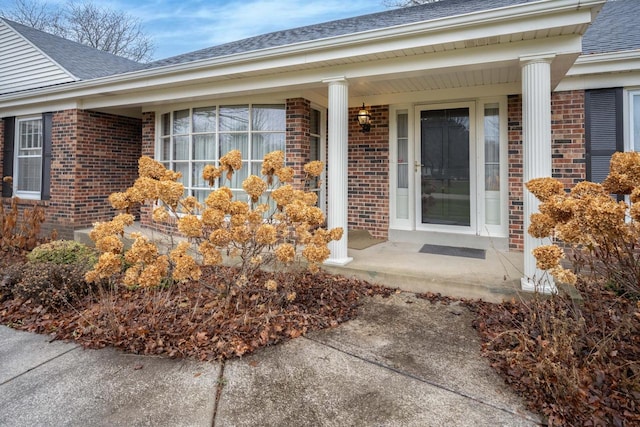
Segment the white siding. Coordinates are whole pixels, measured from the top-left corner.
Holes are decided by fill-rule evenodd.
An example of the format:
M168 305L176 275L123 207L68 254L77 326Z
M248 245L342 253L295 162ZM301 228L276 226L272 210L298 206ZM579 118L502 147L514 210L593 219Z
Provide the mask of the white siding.
M5 23L0 20L0 94L4 94L29 89L48 86L75 81L72 76L36 48Z

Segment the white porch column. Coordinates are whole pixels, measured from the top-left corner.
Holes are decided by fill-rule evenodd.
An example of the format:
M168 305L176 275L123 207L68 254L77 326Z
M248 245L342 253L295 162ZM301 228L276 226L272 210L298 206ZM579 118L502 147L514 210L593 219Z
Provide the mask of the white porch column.
M552 177L551 122L551 63L555 55L545 55L532 57L522 57L520 61L522 69L522 123L523 145L523 184L534 178L547 177ZM529 235L527 231L530 224L530 217L532 213L538 212L539 202L523 185L524 245L524 276L521 281L522 290L543 292L547 293L555 291L555 285L550 275L536 268L536 262L531 252L535 248L541 245L550 243L549 239L538 239Z
M331 252L330 258L324 263L331 265L345 265L353 260L348 255L348 239L347 235L348 227L348 114L348 83L345 77L337 77L322 81L328 84L328 197L328 213L327 222L328 228L342 227L344 233L341 240L330 242L328 246Z

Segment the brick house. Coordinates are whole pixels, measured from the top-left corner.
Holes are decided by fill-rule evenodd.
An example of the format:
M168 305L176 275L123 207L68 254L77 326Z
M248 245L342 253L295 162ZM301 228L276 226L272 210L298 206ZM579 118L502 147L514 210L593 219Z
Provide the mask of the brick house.
M2 176L13 176L13 183L4 183L2 197L20 196L23 205L40 204L46 208L48 225L65 237L113 214L106 197L127 187L135 179L138 156L148 154L181 173L188 193L203 199L207 189L200 175L202 168L233 148L243 151L245 168L230 186L242 198L241 182L248 173L259 173L262 155L275 149L285 150L288 163L300 173L304 162L318 158L327 161L326 186L321 193L321 205L326 207L329 227L369 230L372 235L388 239L480 248L491 247L525 253L523 289L531 289L536 265L529 251L541 243L525 234L529 215L537 210L537 200L522 187L530 178L554 175L569 186L584 179L602 180L612 151L634 148L640 135L640 31L635 23L640 15L640 2L633 0L445 0L433 3L267 34L144 64L132 62L0 18L0 164ZM349 262L346 237L332 244L330 263L343 266ZM370 115L370 130L363 133L356 118L363 105ZM149 225L148 213L141 213L141 223Z

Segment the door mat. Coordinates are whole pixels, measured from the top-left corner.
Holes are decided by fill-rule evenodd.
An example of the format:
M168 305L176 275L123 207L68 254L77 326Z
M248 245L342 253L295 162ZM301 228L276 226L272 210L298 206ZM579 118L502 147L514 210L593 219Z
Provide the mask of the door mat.
M372 237L368 230L348 230L348 248L351 249L361 250L383 242L387 240L381 239Z
M418 252L423 253L441 255L463 257L481 259L485 259L486 251L483 249L479 249L460 247L454 247L435 245L425 244Z

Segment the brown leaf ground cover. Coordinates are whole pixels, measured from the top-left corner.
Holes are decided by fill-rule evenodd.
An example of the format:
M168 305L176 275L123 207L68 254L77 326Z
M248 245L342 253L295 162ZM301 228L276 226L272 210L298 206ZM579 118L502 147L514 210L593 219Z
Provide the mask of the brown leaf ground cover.
M333 327L356 316L363 297L376 294L387 295L396 291L360 281L322 273L281 276L265 273L236 290L233 295L224 295L224 286L215 285L229 273L209 267L200 281L153 289L99 288L71 304L50 308L23 299L0 296L0 323L19 329L48 334L55 339L74 340L89 348L112 346L132 353L194 358L200 360L217 360L244 355L264 346L273 345L318 329ZM581 283L578 288L585 301L577 303L565 295L493 304L480 301L463 301L477 314L475 325L484 342L482 350L507 383L526 399L531 409L547 416L550 425L591 426L640 426L640 303L637 299L625 298L600 286ZM4 254L0 259L0 273L25 260L22 256ZM448 304L454 299L432 293L417 295L434 303ZM276 291L267 289L264 285L271 278L280 284Z
M533 298L527 301L516 301L494 304L476 301L468 304L477 312L476 327L483 339L483 352L491 361L494 368L504 377L506 382L527 400L531 408L547 416L549 425L588 426L640 426L640 301L622 296L607 290L605 286L579 282L577 286L584 301L574 301L567 295Z
M120 286L97 289L75 302L55 308L34 304L29 300L6 298L0 305L0 322L19 329L52 335L53 339L74 340L88 348L116 347L132 353L194 358L201 360L218 360L247 354L261 347L275 344L319 329L333 327L354 317L364 295L387 295L394 291L364 282L323 273L311 274L305 272L284 278L270 273L262 273L255 281L258 285L247 283L230 295L224 295L224 286L217 286L219 269L207 268L199 282L189 282L160 288L130 289ZM285 284L275 291L266 289L263 285L269 278Z

